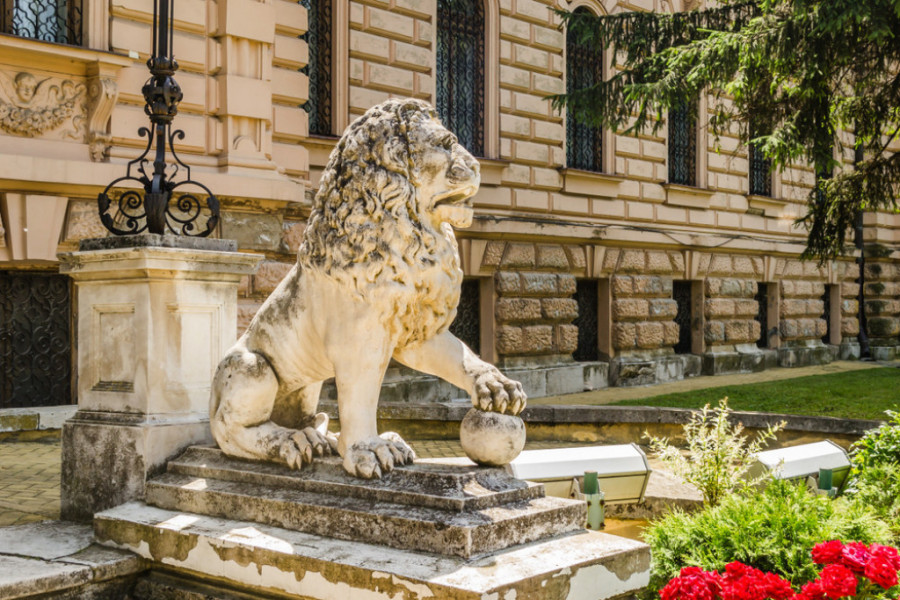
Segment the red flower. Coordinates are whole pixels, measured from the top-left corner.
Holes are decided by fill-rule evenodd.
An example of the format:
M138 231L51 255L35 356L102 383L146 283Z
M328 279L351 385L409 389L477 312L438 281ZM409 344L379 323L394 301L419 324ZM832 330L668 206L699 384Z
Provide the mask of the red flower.
M770 573L765 573L753 567L738 562L734 562L727 565L724 572L720 578L722 600L786 600L793 597L794 593L789 583L777 575Z
M869 579L886 590L898 584L897 568L889 561L879 556L873 556L866 565L864 575Z
M802 587L801 592L796 596L797 600L824 600L825 596L825 593L822 588L820 580L816 580L808 583Z
M767 597L773 600L787 600L794 596L794 592L789 582L781 577L773 573L765 573L764 578L765 586L767 590Z
M857 581L856 577L851 570L840 564L832 564L827 566L821 571L820 578L821 588L826 595L833 600L846 596L855 596L857 587Z
M851 542L845 546L842 550L841 556L843 565L858 573L862 573L871 555L868 548L865 544L858 542Z
M813 547L811 554L815 563L820 564L831 564L837 562L841 559L842 552L844 545L840 540L830 540L832 541L822 542Z
M718 573L704 571L698 567L684 567L678 577L672 579L660 592L661 600L716 600L720 589Z
M897 570L900 570L900 556L895 548L888 546L884 546L877 544L872 544L869 549L873 557L877 557L887 561Z

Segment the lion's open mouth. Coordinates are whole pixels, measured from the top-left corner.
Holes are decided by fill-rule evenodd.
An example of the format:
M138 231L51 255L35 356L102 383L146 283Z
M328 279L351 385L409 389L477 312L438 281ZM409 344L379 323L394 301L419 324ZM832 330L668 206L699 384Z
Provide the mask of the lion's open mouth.
M443 204L463 204L477 192L477 186L468 186L463 188L446 192L435 197L434 206L437 206Z

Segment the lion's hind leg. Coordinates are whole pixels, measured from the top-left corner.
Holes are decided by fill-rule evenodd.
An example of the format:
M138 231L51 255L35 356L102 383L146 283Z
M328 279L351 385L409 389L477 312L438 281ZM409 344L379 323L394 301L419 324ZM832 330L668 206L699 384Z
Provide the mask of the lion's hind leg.
M329 440L312 426L299 430L283 427L271 421L272 413L279 387L278 380L270 364L263 356L243 348L236 348L220 363L213 381L210 411L210 419L213 436L221 449L228 455L243 458L280 462L297 469L312 461L314 454L321 455L330 451Z

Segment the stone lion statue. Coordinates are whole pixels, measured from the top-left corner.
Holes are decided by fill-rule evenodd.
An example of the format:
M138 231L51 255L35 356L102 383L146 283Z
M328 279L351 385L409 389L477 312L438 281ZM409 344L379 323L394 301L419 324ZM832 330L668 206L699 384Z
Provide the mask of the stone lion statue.
M222 450L230 456L279 462L298 469L318 456L338 452L347 473L373 479L415 459L414 451L395 433L377 433L376 413L382 378L392 358L417 370L436 375L469 392L474 405L482 410L519 414L527 401L521 385L484 361L447 330L456 315L462 274L453 227L469 227L474 216L470 200L480 186L479 164L440 123L433 108L423 101L394 99L375 106L351 124L334 149L322 177L296 264L259 310L246 331L219 365L212 385L210 412L212 433ZM338 436L327 432L328 416L316 412L322 382L335 376L341 430Z

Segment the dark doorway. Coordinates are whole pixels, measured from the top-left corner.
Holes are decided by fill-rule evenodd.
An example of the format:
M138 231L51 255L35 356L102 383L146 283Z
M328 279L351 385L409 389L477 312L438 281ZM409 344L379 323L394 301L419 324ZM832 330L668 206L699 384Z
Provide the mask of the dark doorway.
M461 340L478 355L481 351L480 346L480 280L474 279L464 279L461 286L461 294L456 317L449 329L451 333Z
M581 279L576 282L576 293L575 297L578 307L578 316L573 322L578 328L578 345L572 357L578 361L599 361L598 316L598 281L591 279Z
M71 389L71 298L69 277L63 275L0 271L0 408L19 408L73 404Z
M824 288L824 292L821 298L823 302L823 313L821 317L826 322L826 329L825 334L821 339L824 344L831 344L831 316L832 312L831 297L831 286L825 284Z
M678 354L686 354L691 353L692 349L691 327L692 313L692 281L673 281L673 297L677 304L677 313L674 319L679 328L679 341L674 347L674 351Z
M758 310L755 319L760 325L760 329L761 333L759 338L756 343L757 347L762 348L769 348L768 321L768 285L760 281L757 286L758 287L755 299L758 304Z

